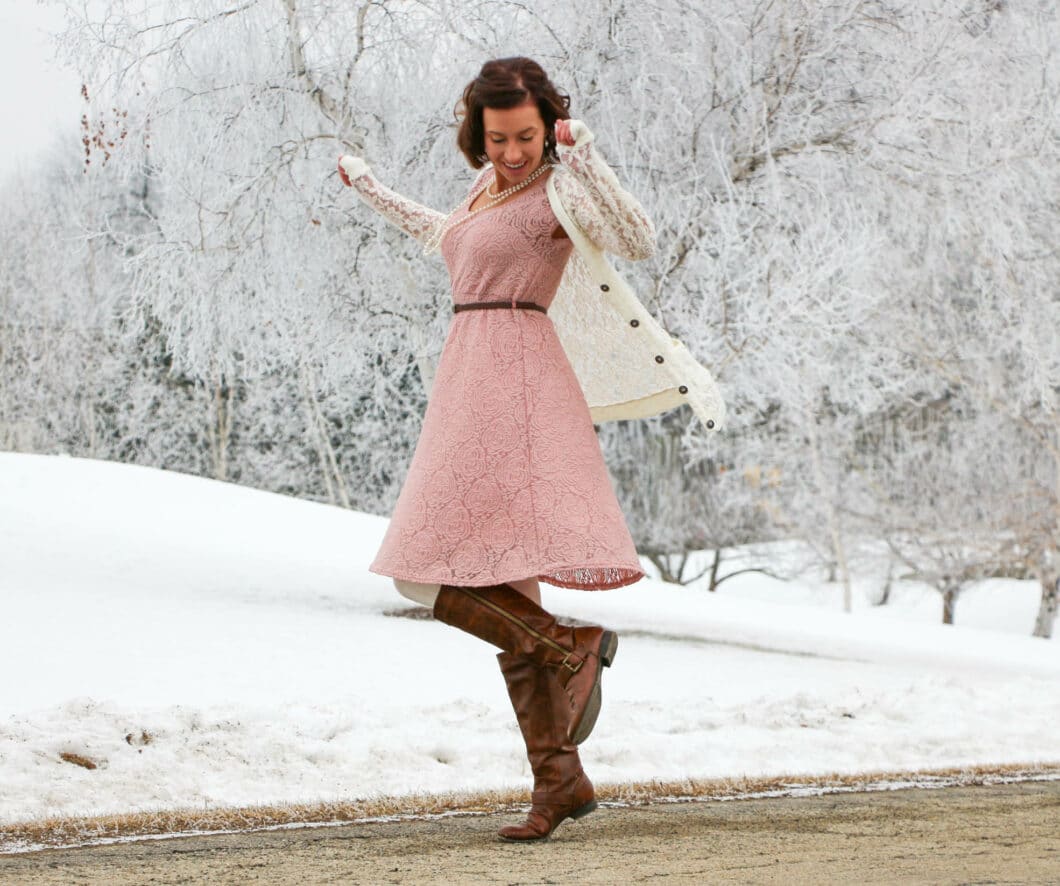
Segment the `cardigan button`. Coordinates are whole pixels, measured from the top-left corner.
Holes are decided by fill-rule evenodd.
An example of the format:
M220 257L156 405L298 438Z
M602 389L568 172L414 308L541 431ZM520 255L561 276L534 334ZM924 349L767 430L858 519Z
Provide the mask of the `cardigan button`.
M601 284L600 289L605 292L609 291L609 286L606 284Z
M655 361L660 364L664 362L664 359L662 355L656 355L655 357Z
M678 387L681 394L687 394L688 390L687 386L682 385Z
M630 325L633 327L638 327L639 325L639 320L635 319L630 320Z
M710 429L714 428L715 424L714 420L710 419L706 422L706 426L709 430Z

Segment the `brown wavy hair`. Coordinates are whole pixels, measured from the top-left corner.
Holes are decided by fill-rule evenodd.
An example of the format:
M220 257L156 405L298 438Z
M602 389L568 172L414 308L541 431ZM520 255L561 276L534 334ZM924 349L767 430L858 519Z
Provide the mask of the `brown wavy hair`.
M570 96L554 85L539 64L526 57L509 57L487 61L482 67L477 77L466 86L454 110L454 116L459 123L457 145L473 168L481 169L489 159L486 153L483 120L483 108L504 110L520 106L532 98L536 104L545 126L543 162L558 162L553 124L559 119L569 119Z

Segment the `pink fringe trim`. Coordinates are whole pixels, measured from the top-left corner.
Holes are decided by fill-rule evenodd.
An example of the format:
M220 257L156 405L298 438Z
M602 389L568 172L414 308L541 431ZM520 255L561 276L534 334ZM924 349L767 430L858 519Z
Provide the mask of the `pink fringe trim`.
M634 584L646 575L645 571L622 568L600 567L585 567L568 569L536 576L539 580L563 588L586 590L607 590Z

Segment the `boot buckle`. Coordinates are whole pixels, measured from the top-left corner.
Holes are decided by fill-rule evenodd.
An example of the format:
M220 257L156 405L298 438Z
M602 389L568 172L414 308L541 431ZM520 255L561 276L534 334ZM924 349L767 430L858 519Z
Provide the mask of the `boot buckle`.
M579 659L573 666L568 660L577 653L573 650L566 654L561 662L561 666L568 668L573 673L577 673L584 663L584 659Z

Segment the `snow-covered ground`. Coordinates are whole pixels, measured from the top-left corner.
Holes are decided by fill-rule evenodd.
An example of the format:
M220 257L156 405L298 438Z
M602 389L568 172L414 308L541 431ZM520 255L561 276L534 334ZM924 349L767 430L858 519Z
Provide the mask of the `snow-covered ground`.
M528 785L529 771L492 647L447 626L387 614L409 607L386 580L365 570L384 533L386 519L174 473L88 460L0 453L0 824L47 815L324 800ZM955 627L940 626L938 595L899 583L888 607L870 607L858 594L856 612L843 615L836 586L808 580L787 583L749 572L712 593L645 580L625 589L595 594L545 587L545 605L561 614L605 623L622 633L620 654L605 678L605 708L581 755L595 782L890 770L981 764L1060 762L1060 642L1031 638L1038 593L1033 583L992 581L961 597ZM61 760L64 751L97 762L94 771Z

